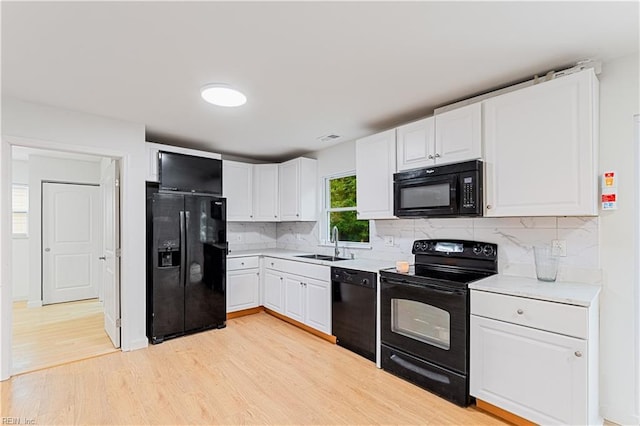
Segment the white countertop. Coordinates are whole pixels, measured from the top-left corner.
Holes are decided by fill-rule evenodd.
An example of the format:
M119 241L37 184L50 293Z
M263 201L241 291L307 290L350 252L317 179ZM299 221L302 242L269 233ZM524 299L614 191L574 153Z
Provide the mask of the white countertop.
M311 259L296 257L297 255L308 254L313 254L310 252L271 248L272 249L242 250L232 251L228 254L228 258L244 257L251 256L265 256L316 264L373 272L377 272L381 269L394 267L396 262L370 259L359 259L336 261L332 262L328 261Z
M499 274L473 282L469 286L470 289L542 300L587 307L597 300L601 287L597 285L569 282L544 282L533 278L501 275Z

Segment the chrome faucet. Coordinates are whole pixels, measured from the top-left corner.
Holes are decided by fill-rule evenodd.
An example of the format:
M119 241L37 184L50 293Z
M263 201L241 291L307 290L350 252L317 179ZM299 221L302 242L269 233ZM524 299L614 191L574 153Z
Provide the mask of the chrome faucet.
M339 257L337 256L341 253L340 252L338 247L339 233L337 226L333 226L332 230L331 231L331 235L330 242L334 243L334 257Z

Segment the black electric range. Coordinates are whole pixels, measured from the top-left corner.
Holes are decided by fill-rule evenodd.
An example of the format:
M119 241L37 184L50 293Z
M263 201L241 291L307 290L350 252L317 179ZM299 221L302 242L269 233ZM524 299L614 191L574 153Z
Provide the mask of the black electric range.
M468 375L469 365L469 283L497 273L497 244L462 240L419 240L414 242L412 251L415 256L415 263L406 274L392 269L380 270L381 293L381 363L383 369L408 380L461 406L470 404Z

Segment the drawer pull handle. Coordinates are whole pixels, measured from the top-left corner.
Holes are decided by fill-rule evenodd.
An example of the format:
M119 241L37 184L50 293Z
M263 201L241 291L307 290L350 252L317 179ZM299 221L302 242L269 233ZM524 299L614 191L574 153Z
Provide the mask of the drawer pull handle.
M524 313L522 309L517 309L517 313L518 315L522 315Z
M577 351L574 353L576 357L582 357L582 352L578 351Z

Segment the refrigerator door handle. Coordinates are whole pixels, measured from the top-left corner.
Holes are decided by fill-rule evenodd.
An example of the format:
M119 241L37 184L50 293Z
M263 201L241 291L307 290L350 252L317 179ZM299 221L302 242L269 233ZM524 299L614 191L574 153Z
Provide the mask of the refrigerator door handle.
M181 245L180 256L181 256L180 263L183 269L180 274L180 286L185 288L186 282L186 269L187 271L186 262L186 252L187 248L186 243L186 220L185 211L180 211L179 215L180 231L180 247Z

